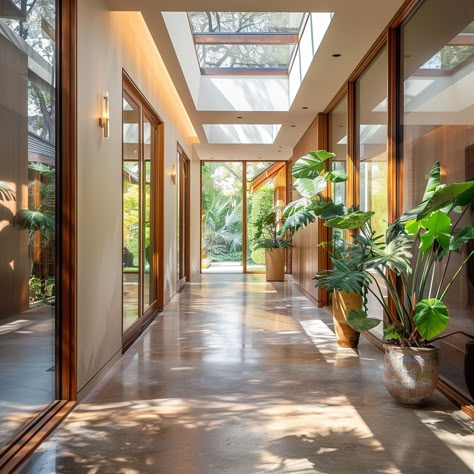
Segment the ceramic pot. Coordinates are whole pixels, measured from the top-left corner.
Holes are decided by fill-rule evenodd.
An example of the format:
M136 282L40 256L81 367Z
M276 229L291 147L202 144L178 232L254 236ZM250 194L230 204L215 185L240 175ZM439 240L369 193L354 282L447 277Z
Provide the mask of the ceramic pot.
M416 406L424 404L432 394L437 384L439 371L439 353L438 348L433 347L427 348L415 348L417 347L403 348L389 344L384 344L385 353L384 362L384 382L387 389L397 403L406 406Z
M285 249L281 248L273 248L269 249L265 249L266 281L284 281L285 271Z
M335 290L333 293L332 304L333 319L334 323L337 342L340 347L353 348L358 348L360 333L348 325L346 318L351 309L362 309L362 295L355 293L350 293L343 291L339 291Z

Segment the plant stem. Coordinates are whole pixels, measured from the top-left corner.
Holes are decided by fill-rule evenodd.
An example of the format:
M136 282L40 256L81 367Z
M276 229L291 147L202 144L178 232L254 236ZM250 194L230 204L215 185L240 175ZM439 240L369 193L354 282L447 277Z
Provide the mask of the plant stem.
M463 269L465 265L474 254L474 249L467 257L454 275L451 279L447 286L442 294L439 299L442 301L444 298L449 289L459 275Z

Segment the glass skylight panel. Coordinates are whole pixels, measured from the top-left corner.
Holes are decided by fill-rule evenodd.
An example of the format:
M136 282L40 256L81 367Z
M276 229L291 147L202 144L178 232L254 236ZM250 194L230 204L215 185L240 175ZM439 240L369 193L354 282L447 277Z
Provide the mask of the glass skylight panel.
M197 44L196 49L200 67L204 69L209 68L265 68L288 69L289 62L295 45L272 45L250 44L235 44L229 45L223 44L209 45Z
M256 33L278 33L295 34L299 33L304 15L304 13L288 12L188 12L193 34L216 34L221 33L233 34Z

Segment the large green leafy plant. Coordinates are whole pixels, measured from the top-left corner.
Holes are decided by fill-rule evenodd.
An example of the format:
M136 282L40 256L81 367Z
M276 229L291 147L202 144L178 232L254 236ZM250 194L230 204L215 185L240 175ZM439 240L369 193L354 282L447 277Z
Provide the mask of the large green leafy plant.
M447 185L441 183L440 164L436 163L431 170L422 202L413 209L404 214L388 227L385 236L377 235L372 229L369 221L361 227L360 232L345 244L344 259L332 258L333 268L317 276L319 285L332 289L359 292L369 291L384 309L389 324L385 327L385 340L394 341L403 346L424 346L442 333L448 326L449 312L444 300L449 290L474 254L474 251L464 252L461 262L449 278L448 270L453 252L463 253L467 243L474 240L474 226L470 225L457 229L465 214L472 214L474 207L474 181L464 182ZM368 330L379 324L381 320L368 317L367 310L351 310L346 320L355 329L361 331ZM385 286L387 296L383 290Z
M273 208L267 213L259 218L255 223L255 238L254 249L263 248L263 249L284 248L288 248L290 245L290 241L281 234L280 229L285 225L285 219L283 216L283 208L278 206Z
M347 181L347 175L340 171L327 170L327 161L335 156L335 154L322 150L312 152L300 158L293 166L292 173L294 180L294 187L302 197L288 204L284 210L283 215L285 222L282 228L282 234L289 232L292 236L299 230L314 222L319 218L325 221L325 226L341 229L354 229L358 228L368 221L373 213L358 211L352 208L346 208L344 204L334 202L324 196L328 183L339 183Z

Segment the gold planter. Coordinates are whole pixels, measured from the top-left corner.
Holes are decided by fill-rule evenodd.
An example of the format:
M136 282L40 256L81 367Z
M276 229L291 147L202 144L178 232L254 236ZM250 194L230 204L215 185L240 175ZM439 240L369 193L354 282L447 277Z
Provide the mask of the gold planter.
M359 332L354 330L347 322L346 317L350 310L355 309L362 309L362 295L355 293L350 293L343 291L339 291L335 290L333 293L332 306L333 318L337 342L340 347L353 348L357 348L359 340L360 334Z
M285 271L285 249L281 248L273 248L269 249L265 249L266 281L284 281Z

